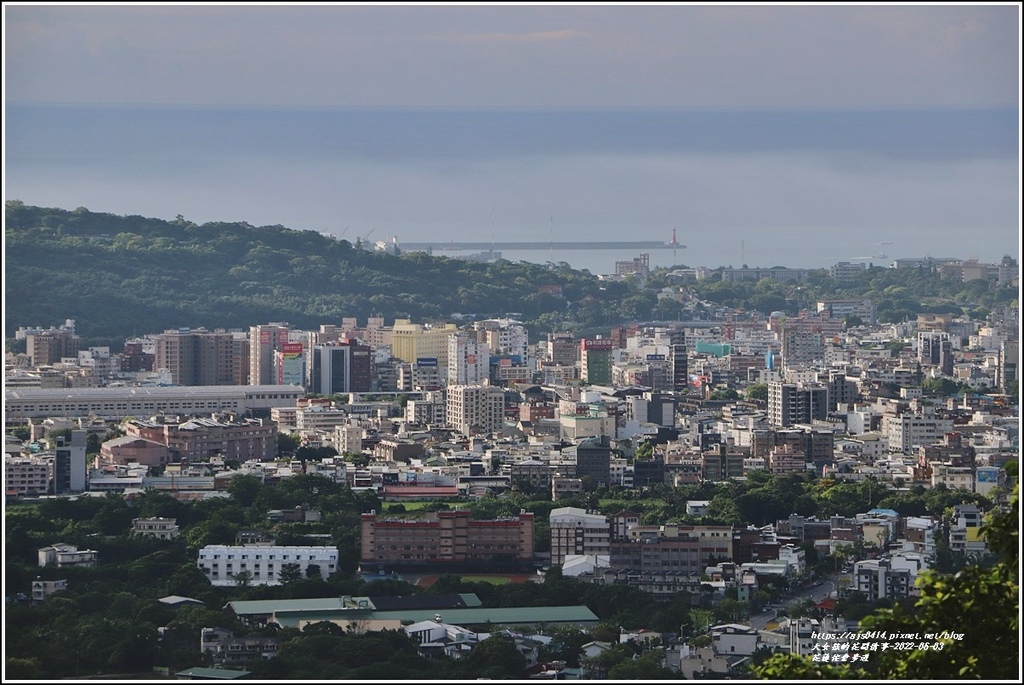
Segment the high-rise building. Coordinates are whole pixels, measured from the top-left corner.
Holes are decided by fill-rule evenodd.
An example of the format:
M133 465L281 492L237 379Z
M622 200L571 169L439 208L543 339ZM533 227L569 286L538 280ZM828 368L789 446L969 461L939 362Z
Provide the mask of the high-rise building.
M1009 386L1018 382L1019 348L1019 341L1006 341L1000 344L997 371L998 377L997 381L1000 389L1005 393L1010 393Z
M825 384L770 382L768 386L768 413L770 423L774 426L790 426L796 424L809 423L817 419L824 420L828 413L828 390Z
M586 383L598 385L610 385L612 381L613 352L612 341L608 339L598 338L594 339L581 339L580 343L581 363L581 377Z
M306 373L306 357L303 343L282 343L280 351L275 353L277 374L276 383L282 385L305 385Z
M236 385L235 340L232 333L221 330L210 332L204 328L194 329L182 328L175 330L168 330L157 336L155 365L158 370L164 369L169 370L173 384L186 386L219 385Z
M449 336L448 341L448 353L447 380L449 385L481 385L489 380L491 348L488 343L479 341L464 333L457 333Z
M823 333L810 330L803 326L784 326L781 333L782 345L782 357L783 365L787 368L795 368L801 365L824 361L825 356L825 337Z
M61 435L57 436L56 454L54 462L54 494L58 495L86 491L86 468L87 430L72 430L70 437Z
M473 326L478 335L478 339L487 343L492 354L518 357L525 363L529 353L528 331L519 321L508 319L490 319L473 323Z
M668 335L670 343L671 381L671 387L676 392L685 392L688 388L688 368L685 330L681 328L674 328L669 330Z
M311 376L309 391L325 395L354 392L369 392L371 388L371 358L370 347L349 341L328 345L316 345L313 349Z
M249 358L249 385L269 385L277 383L278 376L275 366L276 353L282 350L282 346L289 342L289 325L285 322L275 322L264 325L251 326L249 336L250 353Z
M504 424L504 392L500 387L477 385L455 385L447 387L446 398L446 424L468 436L481 433L486 434L500 431Z

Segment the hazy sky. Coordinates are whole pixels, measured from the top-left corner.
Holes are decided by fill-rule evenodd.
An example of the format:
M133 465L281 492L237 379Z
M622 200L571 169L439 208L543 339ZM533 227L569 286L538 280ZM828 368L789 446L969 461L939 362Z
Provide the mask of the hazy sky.
M438 5L336 4L286 5L38 5L5 2L5 98L11 102L369 106L373 105L502 106L748 106L1011 105L1019 103L1019 3L899 6L822 4L817 6L640 4Z

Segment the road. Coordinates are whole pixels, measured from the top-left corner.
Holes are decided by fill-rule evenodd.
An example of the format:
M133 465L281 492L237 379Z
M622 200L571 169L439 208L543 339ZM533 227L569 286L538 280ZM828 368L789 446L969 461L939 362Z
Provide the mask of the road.
M836 590L835 577L831 576L806 590L802 590L795 595L784 599L777 603L779 609L807 598L817 603L827 597ZM753 627L759 630L765 630L769 623L776 622L778 610L773 609L751 616L747 622Z

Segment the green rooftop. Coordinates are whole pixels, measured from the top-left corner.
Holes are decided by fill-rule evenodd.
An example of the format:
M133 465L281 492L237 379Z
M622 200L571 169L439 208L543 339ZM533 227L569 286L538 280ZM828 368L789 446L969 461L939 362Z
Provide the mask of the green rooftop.
M219 668L195 667L175 673L178 678L204 679L229 680L245 678L251 674L251 671Z
M434 619L439 614L445 623L460 625L491 624L495 626L549 623L565 623L584 624L597 623L599 619L588 607L580 606L559 606L490 608L439 609L359 612L359 618L371 621L407 621L416 622ZM356 617L352 611L312 611L308 612L286 609L280 609L274 612L274 618L283 627L297 627L300 622L342 620Z

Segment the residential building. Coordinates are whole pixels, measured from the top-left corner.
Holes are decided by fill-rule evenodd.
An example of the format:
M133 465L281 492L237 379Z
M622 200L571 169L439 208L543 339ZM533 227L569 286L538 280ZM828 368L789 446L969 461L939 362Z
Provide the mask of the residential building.
M949 546L953 552L974 555L986 554L988 550L982 532L982 527L984 520L983 514L977 506L972 504L954 505L953 517L954 521L949 530Z
M465 332L450 334L448 340L448 350L447 381L448 385L482 385L489 381L491 348L488 343L479 341Z
M238 385L241 379L237 377L238 366L236 362L237 347L232 333L223 330L209 331L204 328L195 329L182 328L168 330L157 336L155 364L156 368L169 370L173 384L185 386Z
M53 564L59 568L74 567L83 567L90 568L95 567L98 560L98 552L94 550L79 550L77 546L61 543L38 549L38 566L43 567Z
M809 424L815 420L824 420L828 414L828 387L819 383L794 383L772 382L768 384L768 414L770 423L774 426L787 427L796 424Z
M243 666L250 661L273 658L277 655L282 639L264 636L236 637L232 631L221 628L203 628L201 632L200 649L204 655L208 655L214 668L234 668Z
M283 346L289 343L289 326L287 322L272 322L265 325L250 326L249 337L249 385L270 385L278 382L280 375L275 363L277 354L283 350Z
M87 438L87 430L72 430L70 436L58 435L56 444L53 474L54 493L59 495L84 492L87 487L87 464L86 460Z
M44 580L37 578L32 582L31 595L33 602L41 602L54 593L68 589L68 579L52 580Z
M552 476L551 485L552 501L557 501L578 496L583 490L583 483L581 479L572 477L556 475Z
M909 455L915 452L918 447L941 443L945 435L953 430L954 419L937 416L931 406L921 406L917 412L906 411L898 415L887 415L883 417L882 432L888 439L888 449L890 453L900 452Z
M571 333L548 333L547 340L546 361L558 366L574 367L579 358L579 345Z
M493 433L501 430L504 424L504 391L499 387L479 385L456 385L447 387L446 396L446 425L468 436Z
M33 329L21 333L26 341L26 351L32 366L36 367L58 363L64 358L77 356L79 350L80 338L75 334L74 325L74 320L67 320L63 326L46 330L40 329Z
M906 566L894 565L892 558L882 558L859 561L854 564L854 584L852 589L862 594L869 602L881 599L899 599L909 597L914 586L917 572Z
M733 624L723 624L710 627L711 645L714 654L728 656L752 656L761 645L760 631L747 625Z
M482 342L486 342L489 347L491 354L519 358L520 363L527 363L529 355L529 347L528 332L521 322L511 319L504 318L500 319L491 319L474 322L473 327Z
M133 535L168 540L177 538L180 532L176 519L160 517L152 518L137 518L133 519L132 530Z
M52 459L47 459L36 456L23 457L19 456L5 457L4 466L4 479L5 491L8 497L33 497L47 494L50 490L50 484L54 463Z

